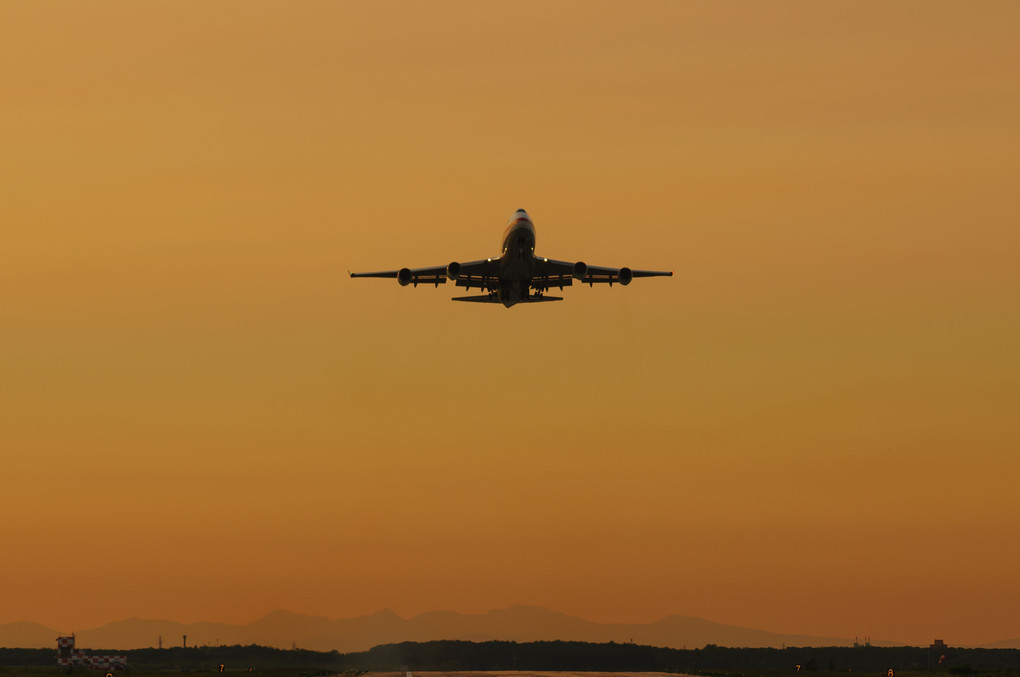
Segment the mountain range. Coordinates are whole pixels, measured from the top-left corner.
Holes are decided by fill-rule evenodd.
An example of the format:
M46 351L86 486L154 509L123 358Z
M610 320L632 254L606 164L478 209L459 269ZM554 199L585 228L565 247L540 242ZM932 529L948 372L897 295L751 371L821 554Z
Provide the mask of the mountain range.
M351 619L334 619L301 615L279 610L251 623L240 625L206 622L184 624L172 621L132 618L76 632L77 646L85 648L124 650L157 646L161 637L163 647L180 646L186 634L188 646L213 645L256 644L281 648L296 647L318 651L356 652L387 643L449 639L476 641L500 640L522 642L549 640L633 643L672 648L699 648L708 644L735 647L827 646L849 646L852 639L783 634L716 623L698 618L674 615L646 624L610 624L596 623L540 607L518 605L482 614L465 614L449 611L434 611L406 619L389 610ZM0 646L28 648L55 648L55 637L65 633L33 623L0 624ZM999 648L1020 647L1020 641L1005 641L994 644ZM876 645L893 645L889 642L871 642Z

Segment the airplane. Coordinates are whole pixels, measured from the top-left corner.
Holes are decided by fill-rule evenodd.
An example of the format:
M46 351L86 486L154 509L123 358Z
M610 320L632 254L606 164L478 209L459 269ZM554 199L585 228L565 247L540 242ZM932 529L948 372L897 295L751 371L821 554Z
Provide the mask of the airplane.
M451 298L455 301L486 303L501 303L508 308L518 303L558 301L563 298L546 294L550 289L571 286L574 280L592 286L597 283L628 285L634 278L674 275L671 271L633 270L627 267L617 268L590 266L581 261L575 262L558 261L535 255L535 227L530 217L524 209L519 209L510 216L503 237L501 256L463 263L455 261L443 266L362 273L350 273L350 277L396 278L401 286L424 284L445 284L449 278L457 287L484 289L486 294Z

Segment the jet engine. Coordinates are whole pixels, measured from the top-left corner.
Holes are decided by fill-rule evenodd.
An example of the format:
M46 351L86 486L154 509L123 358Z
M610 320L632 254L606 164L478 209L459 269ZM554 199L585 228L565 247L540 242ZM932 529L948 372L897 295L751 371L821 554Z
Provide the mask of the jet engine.
M575 279L583 282L587 274L587 267L586 263L578 261L574 264L572 276Z
M619 284L625 286L629 284L633 279L633 275L632 270L628 267L624 267L619 270L618 276L619 280Z
M455 261L448 264L446 272L447 276L451 280L456 280L459 278L461 270L461 265Z
M411 283L412 279L412 273L410 269L405 267L400 269L397 274L397 278L398 282L401 286L406 286Z

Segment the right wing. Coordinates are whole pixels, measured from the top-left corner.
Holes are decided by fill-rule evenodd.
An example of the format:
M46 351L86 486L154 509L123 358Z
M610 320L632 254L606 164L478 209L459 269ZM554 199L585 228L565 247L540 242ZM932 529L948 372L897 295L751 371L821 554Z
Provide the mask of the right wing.
M397 270L360 273L350 273L350 277L396 278L400 286L424 284L445 284L447 280L446 267L442 266L412 269L404 268Z

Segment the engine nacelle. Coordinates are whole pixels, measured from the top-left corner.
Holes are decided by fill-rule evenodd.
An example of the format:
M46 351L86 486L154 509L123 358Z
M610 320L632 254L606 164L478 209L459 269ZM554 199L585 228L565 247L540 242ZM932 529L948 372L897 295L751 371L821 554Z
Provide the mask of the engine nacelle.
M402 286L406 286L412 282L412 273L410 269L405 267L400 269L397 274L397 279L398 283Z
M619 280L619 284L625 286L629 284L633 279L633 275L632 270L628 267L624 267L619 270L618 276Z
M575 279L579 281L584 281L587 274L588 267L587 267L586 263L578 261L574 264L572 276Z
M461 270L461 265L455 261L448 264L446 272L447 276L451 280L456 280L459 278Z

